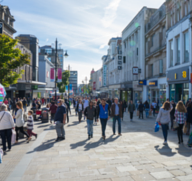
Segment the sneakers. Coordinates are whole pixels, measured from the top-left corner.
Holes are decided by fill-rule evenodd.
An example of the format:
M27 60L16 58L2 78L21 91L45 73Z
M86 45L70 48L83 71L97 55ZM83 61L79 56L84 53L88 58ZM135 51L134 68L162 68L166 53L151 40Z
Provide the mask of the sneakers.
M54 141L56 142L60 141L60 138L58 136L57 139Z
M106 138L106 136L102 136L102 139L105 140Z
M88 140L90 140L91 136L89 134L88 136Z
M38 135L37 133L35 137L37 140Z
M93 135L91 135L91 138L93 138Z
M61 141L66 139L64 138L66 137L61 137L60 139Z
M167 145L167 141L164 141L163 145Z

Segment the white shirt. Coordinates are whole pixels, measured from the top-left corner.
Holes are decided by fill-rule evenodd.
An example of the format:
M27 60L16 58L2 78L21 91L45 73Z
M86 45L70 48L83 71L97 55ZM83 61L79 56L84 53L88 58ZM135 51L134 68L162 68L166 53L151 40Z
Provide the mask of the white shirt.
M0 130L10 129L14 127L15 127L14 122L14 121L11 114L9 113L11 112L5 111L1 111L0 114L0 120L1 118L0 125ZM4 117L3 115L4 113Z
M84 109L89 106L89 100L86 100L85 98L84 103Z
M15 116L16 120L16 126L18 127L22 127L24 125L23 112L21 109L19 109L16 114Z
M82 104L79 104L79 108L78 106L79 110L78 109L79 113L82 109Z

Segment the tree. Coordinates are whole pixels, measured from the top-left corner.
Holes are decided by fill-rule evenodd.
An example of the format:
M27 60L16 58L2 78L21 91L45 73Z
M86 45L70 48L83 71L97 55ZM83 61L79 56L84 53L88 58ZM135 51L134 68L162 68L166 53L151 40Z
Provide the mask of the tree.
M69 85L69 83L70 71L67 70L63 72L62 75L62 82L57 84L59 89L60 94L61 93L64 93L65 91L66 84L67 85Z
M26 64L30 64L29 54L22 54L20 50L17 48L14 47L18 44L18 40L10 38L9 36L5 35L0 35L0 82L3 86L8 87L12 84L16 84L19 78L21 78L22 74L24 74L24 70L20 70L17 74L17 72L15 72L15 69L19 68L25 65Z

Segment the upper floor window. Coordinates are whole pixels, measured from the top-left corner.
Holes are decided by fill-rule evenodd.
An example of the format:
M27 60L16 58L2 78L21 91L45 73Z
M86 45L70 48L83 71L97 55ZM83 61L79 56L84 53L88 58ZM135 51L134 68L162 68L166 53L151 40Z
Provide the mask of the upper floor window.
M126 42L124 42L124 48L126 48Z
M184 7L185 7L184 11L185 13L185 17L188 13L187 10L188 12L187 3L185 3Z
M162 58L159 62L159 73L162 74L163 72L163 62Z
M180 64L180 37L179 37L177 38L176 39L176 64Z
M174 66L173 65L173 41L172 39L169 43L170 55L170 67Z
M154 45L154 43L155 39L154 41L155 37L155 34L152 35L151 45L153 48Z
M184 62L189 62L189 33L187 32L185 33L184 34Z
M177 21L181 20L180 19L180 10L178 8L177 13Z

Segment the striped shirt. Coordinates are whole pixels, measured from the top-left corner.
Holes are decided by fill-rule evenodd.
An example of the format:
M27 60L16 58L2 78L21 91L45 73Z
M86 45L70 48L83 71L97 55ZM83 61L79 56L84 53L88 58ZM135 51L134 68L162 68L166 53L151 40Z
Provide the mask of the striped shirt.
M28 116L27 123L27 129L29 130L33 130L33 118L30 114L30 116Z
M186 113L180 112L176 110L175 111L175 121L179 124L184 124L186 120Z

